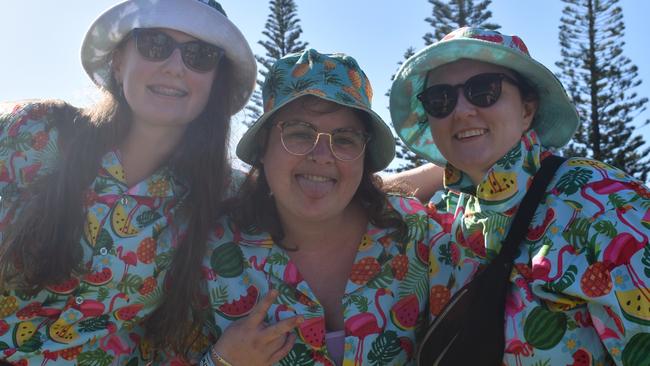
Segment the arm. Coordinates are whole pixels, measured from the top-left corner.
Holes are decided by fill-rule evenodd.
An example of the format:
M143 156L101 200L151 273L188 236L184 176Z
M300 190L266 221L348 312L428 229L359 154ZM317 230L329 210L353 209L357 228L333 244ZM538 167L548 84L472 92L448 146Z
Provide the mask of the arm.
M552 288L563 295L567 295L566 299L580 299L586 303L586 307L576 307L574 311L567 312L568 320L576 323L578 328L593 327L602 344L617 365L638 364L647 354L643 354L639 347L650 338L650 248L648 242L650 231L646 222L650 214L650 193L646 187L617 171L603 167L596 169L579 166L565 175L575 174L580 168L583 175L590 174L590 179L579 186L556 184L557 198L567 206L558 206L558 217L573 217L568 223L555 223L565 227L558 234L553 236L553 253L549 253L550 263L556 263L562 271L562 277L551 284ZM545 262L538 259L540 269ZM533 258L533 268L536 262Z
M443 186L444 168L429 163L418 167L398 173L392 174L383 178L384 184L384 190L389 190L393 187L405 188L408 193L413 195L423 202L427 202L436 192L444 188Z

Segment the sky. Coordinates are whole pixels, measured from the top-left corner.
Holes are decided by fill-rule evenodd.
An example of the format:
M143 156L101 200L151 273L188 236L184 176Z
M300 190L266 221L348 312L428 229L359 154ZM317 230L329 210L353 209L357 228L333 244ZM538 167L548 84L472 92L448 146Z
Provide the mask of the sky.
M99 14L120 1L114 0L68 0L52 1L0 0L0 101L6 101L36 98L59 98L78 106L88 105L97 99L96 89L81 67L79 52L81 42L88 27ZM296 0L302 33L301 39L320 52L343 52L355 57L370 79L374 89L373 109L389 123L388 98L384 94L390 87L390 77L397 69L397 63L410 45L418 49L424 48L423 35L433 28L423 19L431 16L432 7L427 0ZM494 0L489 8L493 14L492 21L501 25L501 32L520 36L527 45L531 55L554 72L558 71L554 63L560 59L558 36L561 12L565 4L559 0ZM650 12L650 0L621 0L625 24L624 53L639 69L639 76L643 83L635 90L641 96L650 97L650 53L647 46L647 16ZM249 42L255 54L264 55L264 49L256 43L264 38L262 33L269 12L267 0L220 0L229 17L240 29ZM232 147L243 132L243 114L234 117ZM650 143L650 126L636 130ZM650 111L645 111L634 120L639 125L650 117Z

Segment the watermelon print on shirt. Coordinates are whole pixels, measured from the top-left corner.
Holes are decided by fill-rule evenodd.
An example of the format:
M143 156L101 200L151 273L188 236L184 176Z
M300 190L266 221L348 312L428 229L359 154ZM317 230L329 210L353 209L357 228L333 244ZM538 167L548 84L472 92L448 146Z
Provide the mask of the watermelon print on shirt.
M428 294L429 247L436 241L448 241L448 237L438 224L429 219L421 203L415 200L391 195L388 203L404 218L409 230L408 242L396 242L390 235L391 229L380 229L370 224L361 241L343 297L345 332L344 358L343 365L412 365L417 341L416 334L426 322ZM272 287L281 293L266 315L270 324L298 314L305 316L305 321L297 330L297 340L292 350L278 365L334 365L325 344L325 328L324 309L285 251L275 244L268 234L240 231L228 217L223 217L209 244L210 252L203 265L215 323L214 331L218 336L234 321L247 315Z
M511 277L510 291L506 299L505 335L506 343L504 365L650 365L650 246L647 239L650 234L650 193L644 185L615 168L597 161L581 158L571 158L562 165L549 185L546 197L537 209L525 240L520 246ZM523 136L520 142L492 167L477 187L464 174L451 166L446 167L445 184L450 191L445 199L436 206L430 204L430 215L451 231L451 242L438 244L432 249L431 306L432 317L437 316L451 296L472 278L476 271L498 253L517 208L542 160L551 153L539 143L536 133L531 131Z
M150 348L133 329L137 329L140 321L154 309L162 294L162 283L173 255L181 229L174 219L187 190L167 168L163 167L145 180L129 188L126 183L117 151L110 151L103 158L97 176L84 195L84 210L86 217L80 244L88 274L47 288L32 296L16 291L0 294L0 358L22 365L56 364L119 365L151 359ZM52 169L59 156L59 134L56 126L69 121L55 121L52 107L44 104L31 103L12 106L0 113L0 236L18 215L28 185ZM205 338L201 345L210 343Z

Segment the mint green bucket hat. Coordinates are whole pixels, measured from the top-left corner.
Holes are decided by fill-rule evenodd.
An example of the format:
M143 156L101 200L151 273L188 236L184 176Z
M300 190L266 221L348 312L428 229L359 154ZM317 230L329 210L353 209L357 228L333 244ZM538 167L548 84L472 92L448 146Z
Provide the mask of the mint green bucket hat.
M302 52L287 55L276 62L269 71L264 82L263 91L264 114L247 130L237 145L236 154L240 159L249 164L254 164L261 154L261 146L257 137L267 120L278 110L292 101L303 96L310 95L348 107L364 111L369 115L371 123L369 127L370 138L366 148L370 171L375 172L381 170L389 165L395 154L395 143L390 128L371 108L372 88L368 79L353 57L340 53L322 54L313 49L308 49Z
M439 165L446 165L446 160L441 154L433 141L426 113L416 95L424 90L428 72L442 65L462 59L470 59L489 63L508 68L517 72L536 90L539 96L539 106L532 125L544 146L555 148L563 147L570 140L579 124L579 118L575 107L571 102L562 84L550 70L531 57L525 44L520 38L514 35L510 36L494 31L468 27L463 27L448 34L441 40L425 48L406 60L396 75L391 89L390 100L390 109L393 125L398 135L411 151Z

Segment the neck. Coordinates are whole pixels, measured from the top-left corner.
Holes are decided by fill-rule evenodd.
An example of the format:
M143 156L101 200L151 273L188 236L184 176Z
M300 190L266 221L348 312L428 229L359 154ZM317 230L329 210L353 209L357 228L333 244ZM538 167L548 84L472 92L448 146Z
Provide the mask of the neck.
M323 252L336 251L353 245L357 245L366 230L368 218L362 207L357 203L351 202L341 214L336 217L326 220L311 221L305 220L289 219L280 214L285 236L283 242L287 248L296 248L303 252Z
M144 126L137 123L133 123L129 132L125 139L119 147L123 168L126 176L127 184L131 186L141 181L149 176L165 162L172 154L182 138L185 128L173 127Z

